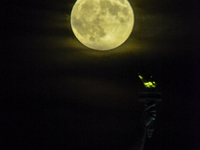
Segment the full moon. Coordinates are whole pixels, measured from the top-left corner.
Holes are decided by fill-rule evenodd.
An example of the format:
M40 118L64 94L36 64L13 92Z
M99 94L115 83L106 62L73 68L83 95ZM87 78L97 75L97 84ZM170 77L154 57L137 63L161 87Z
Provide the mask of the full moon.
M70 21L71 23L72 30L77 39L85 46L95 50L110 50L115 48L123 44L127 40L131 33L133 28L134 22L134 13L132 8L130 4L127 0L77 0L72 9Z

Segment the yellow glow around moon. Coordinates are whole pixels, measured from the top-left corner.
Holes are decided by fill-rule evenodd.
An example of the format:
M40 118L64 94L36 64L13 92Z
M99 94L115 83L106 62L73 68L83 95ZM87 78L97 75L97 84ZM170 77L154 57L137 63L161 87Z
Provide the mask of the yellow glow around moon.
M121 45L127 40L131 33L133 28L134 22L134 15L133 10L130 4L127 0L77 0L73 7L71 14L71 26L74 33L78 40L84 45L92 49L99 50L108 50L113 49Z

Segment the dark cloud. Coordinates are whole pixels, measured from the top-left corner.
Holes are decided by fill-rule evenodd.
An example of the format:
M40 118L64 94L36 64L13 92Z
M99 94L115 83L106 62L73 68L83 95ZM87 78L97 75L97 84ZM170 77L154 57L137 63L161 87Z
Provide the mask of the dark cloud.
M135 52L138 51L144 51L154 49L162 49L161 42L164 45L168 45L174 46L170 43L173 38L175 40L181 36L188 36L190 31L188 30L189 26L189 21L184 21L188 19L185 15L181 15L177 10L177 13L174 12L174 7L169 7L169 5L172 5L172 2L166 2L160 3L159 1L147 2L143 1L138 2L134 2L130 1L133 7L135 14L135 23L133 31L127 42L123 45L121 47L126 51L130 50ZM61 37L58 37L59 33L64 36L62 41L66 40L66 45L65 43L58 45L61 47L65 47L67 45L72 48L80 49L85 48L78 42L76 38L71 38L73 37L73 33L71 29L70 22L70 10L67 14L67 10L72 9L72 3L69 3L66 7L66 14L62 12L63 13L51 11L52 12L46 12L45 18L47 18L48 22L45 22L43 27L45 30L46 34L51 34L54 33L55 38L52 39L58 39L57 43L63 43L58 41L61 40ZM160 43L156 46L155 42L159 42ZM48 33L47 30L52 31ZM76 41L72 41L72 39L75 40ZM176 8L179 9L181 8ZM54 31L56 32L51 32Z
M166 48L170 49L174 49L170 52L178 51L171 42L176 43L176 41L180 43L179 38L186 37L191 35L190 31L190 14L187 13L185 5L181 4L178 2L166 1L162 2L153 0L155 1L130 1L135 13L135 22L134 27L132 33L127 41L121 46L115 49L124 53L128 51L133 53L133 56L137 52L143 52L145 55L145 51L152 51L152 49L157 49L156 53L168 53L168 50L161 50ZM19 3L16 7L16 11L20 11L22 16L26 17L25 20L27 21L25 25L30 25L29 31L27 31L28 36L24 38L29 38L35 43L34 46L38 46L38 49L42 45L44 49L50 49L56 53L55 57L60 57L59 54L60 49L66 48L66 54L69 49L77 49L74 51L85 49L87 54L88 48L82 45L75 37L72 31L70 23L70 16L73 5L75 1L64 2L60 1L55 4L52 2L45 2L33 1L35 2ZM23 4L25 9L21 10L20 9ZM185 42L181 43L182 47L184 47L184 43ZM26 31L23 27L21 31ZM25 13L29 10L29 14ZM18 21L16 23L20 25ZM175 9L176 5L178 7Z

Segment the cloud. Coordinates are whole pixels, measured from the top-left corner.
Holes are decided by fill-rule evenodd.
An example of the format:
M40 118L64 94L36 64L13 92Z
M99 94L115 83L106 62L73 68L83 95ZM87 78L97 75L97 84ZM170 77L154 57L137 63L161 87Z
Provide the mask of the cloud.
M71 28L70 21L70 14L74 3L57 4L54 10L47 9L47 10L33 10L34 15L39 16L37 22L35 19L33 26L35 26L33 29L33 34L29 38L34 48L38 48L38 52L43 54L47 58L56 62L60 62L65 63L73 62L84 59L83 56L92 59L93 57L98 58L109 56L134 55L138 53L141 53L145 55L149 55L148 51L149 52L163 54L167 52L172 51L176 45L176 40L188 34L188 32L185 27L186 27L187 21L185 21L184 16L180 16L176 15L168 14L163 11L152 11L154 7L150 6L147 10L146 6L149 4L143 1L139 2L131 1L135 14L135 24L132 33L128 39L122 45L115 49L110 51L105 52L101 52L89 49L79 42L73 33ZM25 46L27 42L22 41L21 45ZM27 41L29 39L23 38ZM38 36L34 36L35 33ZM174 40L172 45L172 39Z

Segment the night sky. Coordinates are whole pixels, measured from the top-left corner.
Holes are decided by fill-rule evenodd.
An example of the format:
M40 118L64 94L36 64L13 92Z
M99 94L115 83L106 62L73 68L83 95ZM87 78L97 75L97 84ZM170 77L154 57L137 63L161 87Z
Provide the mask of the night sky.
M68 150L83 149L96 149L107 150L125 148L131 141L133 136L137 134L136 124L144 108L143 104L137 100L139 91L143 89L143 85L137 75L139 73L146 77L152 76L158 84L157 89L163 92L163 101L157 105L157 117L155 123L155 130L152 138L146 140L144 150L171 150L175 149L190 150L198 150L199 120L197 116L200 105L196 102L199 97L199 50L198 44L199 38L199 6L197 1L161 0L130 0L135 16L135 23L132 33L127 41L116 49L104 52L90 49L81 44L73 34L70 24L70 13L76 0L31 0L27 1L23 0L15 2L8 1L4 3L2 39L3 39L2 69L3 101L3 115L1 120L5 125L2 130L3 134L1 141L6 147L14 149L18 147L22 149L64 149Z

